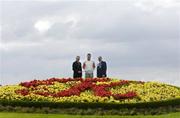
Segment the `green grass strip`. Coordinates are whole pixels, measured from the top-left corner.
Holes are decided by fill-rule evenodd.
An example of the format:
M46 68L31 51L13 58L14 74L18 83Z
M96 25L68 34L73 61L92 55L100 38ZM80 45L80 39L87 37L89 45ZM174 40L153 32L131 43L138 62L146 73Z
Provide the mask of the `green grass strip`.
M0 112L0 118L179 118L180 114L180 112L173 113L162 115L141 115L129 116L125 116L109 115L100 116L96 115L70 115L62 114L64 115L60 114L41 114L25 113L21 113L5 112Z

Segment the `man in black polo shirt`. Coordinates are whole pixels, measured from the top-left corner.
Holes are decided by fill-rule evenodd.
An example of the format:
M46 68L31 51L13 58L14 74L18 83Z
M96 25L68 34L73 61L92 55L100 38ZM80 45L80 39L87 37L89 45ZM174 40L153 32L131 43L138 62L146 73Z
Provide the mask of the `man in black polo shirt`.
M76 59L75 63L74 61L72 66L73 72L73 78L81 78L82 76L82 69L81 62L79 62L80 58L80 56L77 56Z

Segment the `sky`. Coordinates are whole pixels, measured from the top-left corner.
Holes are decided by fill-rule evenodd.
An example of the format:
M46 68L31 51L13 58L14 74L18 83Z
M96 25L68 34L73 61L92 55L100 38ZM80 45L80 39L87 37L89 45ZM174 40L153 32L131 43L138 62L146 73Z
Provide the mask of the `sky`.
M96 0L81 1L35 0L20 0L16 1L4 0L0 0L0 80L0 84L4 85L11 84L16 84L23 81L29 81L35 79L45 79L53 77L72 77L72 63L77 55L80 55L82 64L86 59L86 53L92 53L92 59L97 64L97 57L102 56L107 63L108 69L108 77L130 80L151 81L155 81L180 86L180 0L130 0L108 1ZM96 71L94 73L96 76Z

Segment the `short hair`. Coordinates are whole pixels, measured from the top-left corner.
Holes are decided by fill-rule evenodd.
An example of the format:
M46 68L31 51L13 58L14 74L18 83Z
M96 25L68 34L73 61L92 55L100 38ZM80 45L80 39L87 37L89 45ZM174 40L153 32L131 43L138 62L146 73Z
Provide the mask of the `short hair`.
M102 56L97 57L100 58L102 58Z
M89 52L87 55L91 55Z

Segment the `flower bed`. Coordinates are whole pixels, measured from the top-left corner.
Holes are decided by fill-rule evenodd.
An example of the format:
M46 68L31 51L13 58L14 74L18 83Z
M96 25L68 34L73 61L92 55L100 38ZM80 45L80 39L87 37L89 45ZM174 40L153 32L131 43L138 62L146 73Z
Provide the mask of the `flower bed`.
M86 80L80 79L61 79L51 78L51 79L40 81L35 80L33 81L21 83L20 85L26 87L26 88L14 91L18 94L20 94L24 96L29 95L32 93L36 95L39 95L47 97L47 96L58 97L68 97L76 95L76 96L80 96L81 92L83 92L86 90L92 90L95 96L105 97L109 97L111 96L115 98L113 99L129 99L137 96L136 93L137 92L128 92L124 94L114 94L107 89L117 86L121 86L129 84L129 81L122 80L124 81L111 82L110 84L106 84L96 85L96 82L106 82L111 80L109 78L99 79L95 78L91 79L84 79ZM55 93L48 90L48 89L46 86L50 85L54 85L55 82L64 83L71 82L69 81L73 81L77 82L79 81L82 83L79 83L65 90L62 90ZM38 86L40 86L41 85L47 85L45 86L43 86L44 91L38 92L40 91L36 91Z
M65 105L69 104L69 106L76 104L85 104L84 108L85 107L91 104L96 106L101 105L102 107L105 103L107 106L113 104L119 105L123 106L123 104L138 104L136 103L142 104L147 103L158 104L155 102L170 101L175 100L176 104L180 104L180 88L173 86L161 83L153 82L131 81L125 80L120 80L108 78L92 78L84 79L80 78L78 79L66 78L68 79L62 78L51 78L46 80L35 80L27 82L23 82L17 85L13 85L3 86L0 87L0 104L24 104L29 103L27 104L35 103L40 105L45 104L45 106L50 103L56 106L55 104L61 104ZM10 102L16 101L16 103L10 103ZM167 102L170 104L173 102Z

